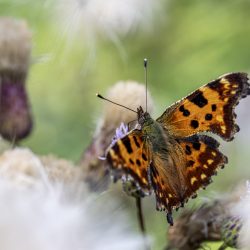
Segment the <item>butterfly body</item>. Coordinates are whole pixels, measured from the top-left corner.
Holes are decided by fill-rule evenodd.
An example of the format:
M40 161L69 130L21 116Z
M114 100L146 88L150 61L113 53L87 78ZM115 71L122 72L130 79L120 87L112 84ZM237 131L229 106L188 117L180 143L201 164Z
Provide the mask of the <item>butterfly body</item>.
M144 140L148 140L148 142L150 145L151 150L152 150L156 153L161 153L162 149L164 152L167 148L166 137L166 133L165 133L163 128L159 123L152 119L148 113L144 113L143 115L144 117L142 120L139 116L138 121L143 121L141 124L139 123L141 125L141 129L142 133L144 136Z
M149 114L140 107L137 109L138 121L138 126L127 134L118 139L107 149L106 156L109 163L111 172L119 179L133 181L142 194L150 194L153 189L156 197L156 206L157 210L166 210L168 222L172 225L172 210L181 207L191 197L196 197L196 193L199 188L207 186L211 181L211 177L216 174L218 169L224 166L227 162L227 157L222 154L218 149L219 143L214 139L209 136L204 134L204 132L211 132L218 135L223 139L227 141L232 140L235 133L239 131L239 127L235 122L235 116L234 109L241 99L250 94L250 87L248 81L247 74L243 73L232 73L223 76L201 87L186 97L170 106L159 118L155 120L151 118Z
M186 182L184 172L182 168L184 159L182 157L183 152L181 148L177 146L173 150L173 145L177 145L177 143L168 130L160 123L151 118L147 112L144 113L141 107L138 113L138 120L141 127L141 132L143 135L143 143L147 145L148 149L147 154L150 159L148 172L148 176L149 182L153 185L152 178L157 175L157 168L163 168L168 173L163 178L167 179L168 187L171 191L171 197L178 197L179 203L183 203L185 199L184 197L185 193L185 186ZM161 206L160 202L157 206L157 210L165 210L166 208ZM174 167L173 162L179 165L179 168ZM168 211L173 210L169 206ZM164 182L163 179L158 181ZM176 152L171 152L174 150Z

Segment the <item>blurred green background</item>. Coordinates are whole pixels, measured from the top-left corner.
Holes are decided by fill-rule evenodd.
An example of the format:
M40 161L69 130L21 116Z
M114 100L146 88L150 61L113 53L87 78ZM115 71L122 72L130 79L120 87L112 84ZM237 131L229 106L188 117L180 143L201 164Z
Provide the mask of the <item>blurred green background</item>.
M61 21L64 17L61 13L55 10L59 1L28 1L0 0L0 15L26 19L33 34L33 42L32 63L27 83L27 87L35 121L35 126L32 135L21 144L29 147L38 154L46 154L51 153L71 160L78 161L83 151L90 141L95 127L95 122L100 114L102 105L101 101L94 96L97 91L103 93L117 81L131 79L144 82L143 58L149 58L149 88L154 98L156 105L155 117L159 116L171 103L183 97L201 85L223 74L234 71L244 71L249 72L250 66L250 0L212 0L208 1L164 0L158 2L159 8L154 15L150 25L146 22L142 23L126 34L115 34L115 40L96 31L93 43L84 32L69 33L62 32ZM243 136L226 145L223 150L229 157L230 165L216 177L215 184L209 188L210 196L216 191L227 191L243 178L249 177L248 162L247 157L248 153L249 125L245 125L241 132ZM244 101L238 110L241 115L238 124L247 123L247 109L249 102ZM164 236L165 227L158 229L159 238ZM154 224L161 222L163 215L159 213ZM70 27L78 24L69 18ZM159 246L165 245L161 239ZM158 226L152 225L152 231ZM248 139L240 141L244 137ZM207 194L202 191L202 195Z

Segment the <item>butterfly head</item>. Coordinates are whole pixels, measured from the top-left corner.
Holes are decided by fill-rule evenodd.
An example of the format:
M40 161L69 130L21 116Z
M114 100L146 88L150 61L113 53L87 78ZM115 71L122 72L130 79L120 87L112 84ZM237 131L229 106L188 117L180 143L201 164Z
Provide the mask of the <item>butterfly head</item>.
M141 107L137 108L138 122L141 126L145 125L147 123L152 123L150 122L152 119L149 114L148 112L144 112L143 108L140 106Z

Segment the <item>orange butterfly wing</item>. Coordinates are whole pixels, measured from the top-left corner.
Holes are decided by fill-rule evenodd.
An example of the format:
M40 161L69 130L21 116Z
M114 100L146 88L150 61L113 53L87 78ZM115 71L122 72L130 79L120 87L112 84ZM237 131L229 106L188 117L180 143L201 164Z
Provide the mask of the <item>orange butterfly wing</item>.
M106 157L111 167L111 171L112 171L115 178L116 179L123 177L128 178L132 177L135 182L139 184L139 187L148 194L151 189L150 185L148 181L148 168L150 161L150 157L151 159L149 148L146 141L144 140L142 132L139 130L135 129L128 134L122 138L116 141L115 144L110 147L107 151L107 155Z
M217 173L217 169L222 168L228 162L227 157L220 152L218 148L220 144L216 140L208 136L204 135L195 135L191 137L183 140L179 142L181 146L185 153L186 161L186 165L187 189L185 195L187 198L194 195L197 190L201 187L205 187L211 183L211 177Z
M152 164L150 168L151 176L151 181L155 191L157 203L157 208L161 210L167 210L170 214L172 209L180 207L186 202L189 197L195 196L197 190L201 187L204 187L211 182L211 176L215 174L217 169L221 167L227 162L227 158L218 150L219 143L211 137L198 134L204 132L212 132L219 135L226 140L232 140L234 135L239 129L235 122L235 118L234 109L240 100L250 94L250 89L246 73L231 73L223 76L203 86L185 98L171 106L156 121L162 125L168 135L170 142L168 146L169 153L167 157L160 154L153 154Z
M151 142L145 141L142 131L138 130L134 130L111 146L107 152L107 158L116 177L131 177L143 190L150 191L152 186L155 192L157 205L157 210L168 210L168 223L173 223L171 214L172 210L181 206L191 197L195 196L198 189L205 186L210 183L212 175L227 162L227 158L218 149L219 143L211 137L198 134L205 132L212 132L220 136L226 140L232 140L234 135L239 129L235 122L235 118L234 109L240 100L250 94L250 87L248 81L247 74L243 73L231 73L223 76L203 86L185 98L171 106L156 121L164 128L166 139L166 147L163 151L153 152L151 148Z
M171 106L156 120L160 123L175 137L187 137L197 133L209 131L219 135L221 137L226 140L232 140L235 133L239 131L239 127L235 123L235 118L234 109L240 99L245 97L250 94L250 89L246 73L232 73L223 76L203 86L185 98Z
M183 205L188 199L188 198L196 196L196 192L200 187L204 187L211 182L211 176L215 174L217 169L227 163L227 159L218 149L219 143L211 137L203 135L195 135L185 139L181 139L174 142L172 140L168 158L158 154L154 154L150 168L150 172L151 182L155 192L158 210L166 210L171 213L172 209L176 209Z

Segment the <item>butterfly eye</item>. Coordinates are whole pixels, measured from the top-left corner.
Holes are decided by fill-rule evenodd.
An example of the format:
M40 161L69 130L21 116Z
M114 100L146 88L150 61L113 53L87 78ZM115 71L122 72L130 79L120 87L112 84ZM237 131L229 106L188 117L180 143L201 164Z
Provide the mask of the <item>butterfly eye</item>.
M138 121L140 125L144 124L145 123L145 119L144 116L140 116L142 117L139 117Z

